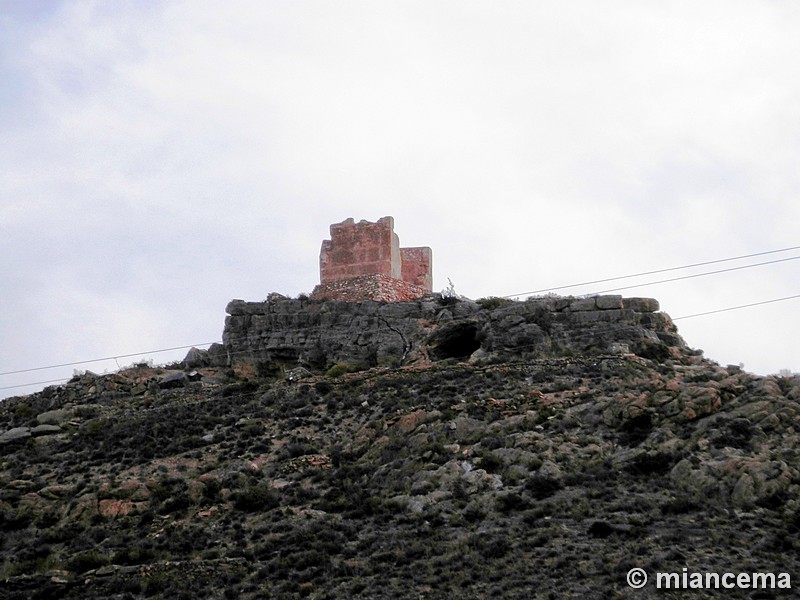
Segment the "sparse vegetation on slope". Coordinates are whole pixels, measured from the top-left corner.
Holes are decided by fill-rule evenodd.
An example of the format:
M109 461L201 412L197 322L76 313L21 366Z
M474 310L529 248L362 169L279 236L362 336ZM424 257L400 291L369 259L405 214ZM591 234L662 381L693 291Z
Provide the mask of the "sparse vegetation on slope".
M463 362L460 356L398 369L321 365L314 373L301 369L284 378L274 366L169 370L142 366L109 376L80 375L64 386L0 403L0 598L458 598L671 597L662 589L629 590L624 577L634 565L650 571L798 572L800 479L800 376L759 377L711 363L692 352L650 356L594 354L590 356L502 358ZM782 598L780 590L749 591L737 597ZM736 597L737 590L719 590L719 597Z

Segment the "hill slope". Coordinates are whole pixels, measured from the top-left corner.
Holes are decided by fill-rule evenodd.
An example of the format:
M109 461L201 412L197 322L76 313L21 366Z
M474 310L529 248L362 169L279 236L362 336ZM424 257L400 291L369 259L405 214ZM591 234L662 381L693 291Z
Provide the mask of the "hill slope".
M510 351L498 355L425 361L399 368L375 367L352 373L309 371L290 381L261 366L158 369L142 366L105 376L85 374L62 386L0 403L0 514L2 566L0 598L565 598L680 597L681 592L628 588L624 577L633 566L654 572L770 572L798 575L800 378L759 377L707 361L691 350L653 355L585 353L562 356ZM704 597L789 597L781 590L705 590ZM441 345L441 333L431 332L428 340Z

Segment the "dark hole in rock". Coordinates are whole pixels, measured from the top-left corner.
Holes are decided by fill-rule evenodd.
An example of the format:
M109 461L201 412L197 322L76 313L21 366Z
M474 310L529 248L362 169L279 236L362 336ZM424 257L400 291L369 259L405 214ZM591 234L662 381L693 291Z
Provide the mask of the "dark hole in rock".
M445 326L439 330L432 336L431 343L432 348L431 353L437 359L460 358L468 357L480 347L480 342L477 338L478 330L477 324L471 322L463 323L463 322Z
M620 428L622 434L620 439L620 443L625 446L631 447L635 447L642 443L649 435L654 426L651 415L647 413L644 413L630 418L623 423Z

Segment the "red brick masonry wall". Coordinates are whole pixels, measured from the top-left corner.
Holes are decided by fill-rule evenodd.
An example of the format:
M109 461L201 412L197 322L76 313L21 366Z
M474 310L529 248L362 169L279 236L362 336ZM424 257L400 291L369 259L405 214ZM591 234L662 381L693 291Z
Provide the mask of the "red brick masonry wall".
M427 291L432 291L432 250L428 247L410 247L400 249L401 257L401 268L403 281L423 288Z
M357 223L351 218L341 223L330 225L331 239L323 241L320 256L320 282L324 283L363 275L380 274L398 279L402 278L399 239L393 230L394 222L392 217L384 217L376 223L364 221Z
M388 215L374 223L363 220L356 224L352 218L330 226L331 239L323 241L320 254L320 284L312 293L311 298L350 301L375 300L389 302L412 300L432 291L432 250L427 247L399 248L399 237L394 232L394 219Z

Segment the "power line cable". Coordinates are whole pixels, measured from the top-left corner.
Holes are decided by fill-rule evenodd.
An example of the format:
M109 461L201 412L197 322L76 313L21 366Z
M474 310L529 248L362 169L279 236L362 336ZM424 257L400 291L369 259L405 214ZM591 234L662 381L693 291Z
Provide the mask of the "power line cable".
M6 390L32 386L39 385L44 385L48 384L65 382L70 380L70 378L62 378L64 379L59 379L22 384L0 387L0 390Z
M800 298L800 294L791 296L763 301L742 305L709 311L672 318L673 321L720 313L735 310L756 306Z
M728 272L736 271L750 268L800 259L800 256L768 261L724 269L672 278L656 281L604 290L587 294L588 296L604 294L617 291L632 289L640 287L689 279Z
M18 370L0 373L0 375L17 374L84 364L113 360L120 358L127 358L135 356L139 356L195 347L205 346L221 342L217 341L198 344L188 345L113 356L59 364ZM684 319L713 314L792 299L800 297L800 295L796 295L733 307L726 308L673 318L672 320ZM0 390L5 390L66 381L70 378L59 379L0 387ZM698 277L715 273L746 268L747 266L671 279L652 283L660 283L694 277ZM327 329L326 325L317 325L299 329L287 330L294 332L307 331L317 329ZM233 355L246 354L251 350L243 350L229 354ZM454 318L451 322L468 319L469 316ZM389 317L384 318L395 318L402 321L402 317ZM787 260L793 260L800 257L795 257ZM626 289L641 286L630 286ZM770 261L774 263L783 261ZM391 329L378 327L378 329Z
M147 354L153 354L176 350L186 349L214 344L219 342L210 342L198 344L181 346L128 354L123 354L101 358L92 359L59 364L18 370L5 372L0 372L0 376L30 372L92 363L144 355Z
M0 376L30 372L92 363L146 355L209 345L222 342L216 341L147 351L72 362L5 372L0 373ZM675 278L598 292L598 294L644 286L653 284L669 282L732 271L779 262L800 259L800 257L793 257L787 259L783 259L709 272ZM800 297L799 295L775 299L699 313L672 318L673 321L740 309L792 299ZM1 387L0 390L4 390L65 381L70 378L60 379ZM327 328L321 324L300 329L289 330L295 332ZM470 317L453 318L453 321L466 319ZM250 351L249 350L232 353L235 354L242 354ZM390 316L385 318L403 318Z
M672 318L672 321L691 318L736 310L794 299L800 298L800 294L757 302L699 313ZM0 390L4 390L63 382L69 381L71 378L59 379L0 387ZM117 356L116 358L135 356L151 353L156 353L176 349L184 349L204 345L208 345L220 342L212 342L203 344L196 344L192 346L182 346L174 348ZM95 359L88 361L82 361L58 366L68 366L113 359L114 357L103 359ZM252 350L244 350L230 353L231 356L249 354ZM41 367L34 369L28 369L18 372L27 372L54 367ZM535 344L515 347L516 350L535 346ZM325 327L321 326L314 326L310 328L304 328L303 331L310 329L321 329ZM470 317L460 317L447 322L451 323L454 321L467 319ZM121 372L124 369L120 369L112 374ZM390 329L380 327L377 329ZM301 331L300 329L290 331Z
M641 276L691 268L711 264L715 264L748 258L800 249L799 246L739 256L644 272L558 287L547 288L535 291L508 295L503 298L511 298L561 289L565 289L598 283L619 280ZM65 363L4 372L0 372L0 376L16 374L99 362L144 355L211 345L218 341L146 351ZM772 264L800 259L800 256L747 265L651 282L596 292L588 295L596 295L662 283L671 282ZM678 318L687 318L775 302L796 297L791 296L786 298L777 299L756 303L690 315ZM68 380L63 379L4 387L0 387L0 390L29 386ZM320 325L313 328L324 328Z
M548 288L503 296L505 298L512 298L520 296L539 294L563 289L567 289L625 279L685 269L738 260L800 249L800 246L797 246L739 256L697 263L681 266L655 270L591 281L586 282Z

